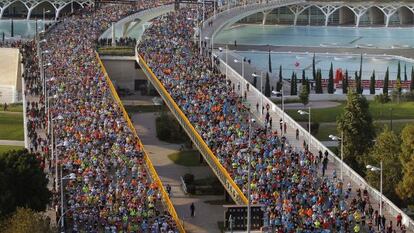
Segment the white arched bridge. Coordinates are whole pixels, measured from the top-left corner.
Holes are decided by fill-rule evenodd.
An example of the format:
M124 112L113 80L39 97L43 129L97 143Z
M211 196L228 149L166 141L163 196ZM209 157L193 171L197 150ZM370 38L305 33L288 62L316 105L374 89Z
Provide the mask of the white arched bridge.
M24 8L19 10L25 15L27 19L30 19L33 11L38 8L41 10L47 8L52 10L56 19L58 18L61 11L66 7L73 6L74 3L81 7L94 5L94 0L0 0L0 19L2 18L6 10L10 10L14 7Z

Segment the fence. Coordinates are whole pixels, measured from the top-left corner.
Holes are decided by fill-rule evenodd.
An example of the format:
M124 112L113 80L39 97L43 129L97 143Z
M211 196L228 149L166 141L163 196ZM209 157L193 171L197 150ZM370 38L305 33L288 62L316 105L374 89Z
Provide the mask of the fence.
M263 100L263 106L269 105L272 111L276 112L280 116L284 116L284 120L288 126L293 128L298 129L301 135L308 135L308 130L304 128L294 120L288 115L283 113L281 109L267 97L262 94L259 90L252 85L250 85L250 92L254 92L257 96L261 96ZM346 175L363 189L367 189L367 190L371 197L378 203L380 202L380 192L371 186L357 173L345 163L343 163L343 169L344 175ZM414 229L414 221L393 203L386 197L382 195L383 207L388 212L393 216L397 216L400 212L403 217L403 223L410 229ZM238 81L243 87L249 82L245 79L237 72L231 67L225 63L222 59L218 59L220 60L220 64L219 68L222 73L225 73L227 67L227 73L229 78L237 83ZM311 136L311 146L317 151L328 151L330 159L336 165L334 166L340 167L342 162L334 153L319 141L313 136Z
M96 56L102 71L104 75L110 89L112 95L116 102L117 102L123 113L123 115L129 127L132 131L134 135L138 142L139 147L143 149L145 162L150 175L151 175L152 180L156 183L160 190L164 204L170 214L176 223L178 229L180 233L186 233L183 226L167 193L155 169L136 132L135 128L130 119L128 114L125 109L111 81L101 60L98 53L96 53Z
M228 173L218 160L211 150L207 145L199 134L195 129L188 119L175 102L167 91L163 85L158 79L153 72L148 66L142 57L141 57L136 50L136 58L138 63L150 81L161 96L166 104L169 108L188 135L200 152L213 171L230 195L235 202L235 203L240 205L247 204L247 199L244 195L240 189L235 183Z

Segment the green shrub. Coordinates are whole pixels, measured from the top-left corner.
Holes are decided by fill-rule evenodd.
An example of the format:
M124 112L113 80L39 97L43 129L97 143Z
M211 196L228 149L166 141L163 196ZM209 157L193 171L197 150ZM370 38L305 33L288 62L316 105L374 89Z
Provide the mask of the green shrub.
M184 175L183 178L183 179L186 184L186 185L191 184L194 182L194 175L189 173L188 173Z
M195 193L196 195L196 186L192 184L188 184L187 187L187 192L194 195Z
M378 94L380 95L376 95L374 98L375 101L379 103L383 103L382 104L386 103L390 101L390 99L388 95L389 94Z

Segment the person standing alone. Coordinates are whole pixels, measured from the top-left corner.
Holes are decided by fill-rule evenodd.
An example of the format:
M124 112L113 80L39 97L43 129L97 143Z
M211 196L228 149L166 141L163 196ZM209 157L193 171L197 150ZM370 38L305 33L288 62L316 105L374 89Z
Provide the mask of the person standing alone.
M194 203L191 203L190 207L191 217L194 217L195 215L195 207Z

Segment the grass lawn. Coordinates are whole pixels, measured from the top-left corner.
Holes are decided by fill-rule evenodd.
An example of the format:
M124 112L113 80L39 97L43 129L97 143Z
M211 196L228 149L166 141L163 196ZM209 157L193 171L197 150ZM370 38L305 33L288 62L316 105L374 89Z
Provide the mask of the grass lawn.
M25 147L17 146L12 146L4 145L0 145L0 154L2 154L8 151L13 150L19 150L24 148Z
M378 103L374 101L369 101L370 106L369 108L372 115L373 119L378 120L387 120L391 119L391 108L393 109L392 114L392 119L414 119L414 102L404 102L399 104L395 103L388 103L384 104ZM345 103L341 103L341 104L335 107L328 108L322 109L315 109L311 110L312 116L311 114L312 119L310 120L317 122L335 122L338 116L342 113L344 109ZM307 121L307 115L301 115L297 113L297 110L290 109L285 111L293 118L298 121Z
M338 133L336 129L336 123L321 123L319 129L318 134L314 135L318 140L325 141L330 141L329 137L328 137L330 134L337 135ZM405 126L405 125L410 123L414 124L414 120L410 121L394 121L392 125L393 125L393 130L398 136L402 130ZM378 135L386 126L390 129L390 124L389 120L388 122L380 121L382 122L374 122L374 126Z
M202 164L200 164L199 156L199 152L196 150L189 150L187 151L182 151L168 155L168 158L174 162L176 164L184 166L205 166Z
M0 113L0 140L24 140L23 119L23 118L22 114L16 113L6 113L2 112L4 113Z
M8 107L8 111L11 112L23 112L23 105L19 103L17 104L9 104ZM4 109L4 104L0 104L0 111L3 111Z

